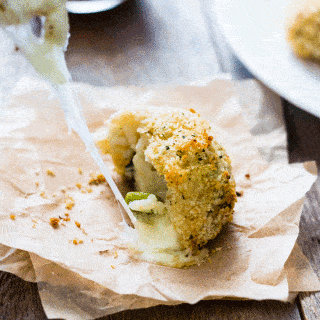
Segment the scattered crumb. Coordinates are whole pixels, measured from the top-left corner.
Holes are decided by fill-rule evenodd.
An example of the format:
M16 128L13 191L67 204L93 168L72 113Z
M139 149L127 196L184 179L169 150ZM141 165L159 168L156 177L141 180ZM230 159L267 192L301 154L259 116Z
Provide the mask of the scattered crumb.
M79 183L76 183L76 187L79 189L83 188L81 187L83 186Z
M250 179L250 174L248 173L244 175L246 176L245 177L248 179Z
M14 49L17 53L19 50L20 50L18 46L16 45L15 44Z
M35 182L35 186L38 187L39 186L39 182Z
M61 223L62 226L67 226L63 223Z
M66 193L66 188L64 187L59 190L63 193Z
M115 251L114 256L115 259L118 258L118 253L116 252Z
M53 228L57 229L59 226L60 219L56 218L50 218L50 224Z
M75 202L73 198L72 197L68 197L65 201L66 204L65 208L69 210L71 210L75 204Z
M236 195L239 197L242 197L243 195L243 191L236 191Z
M67 218L69 215L68 211L64 213Z
M46 172L48 176L55 177L55 173L51 170L48 169Z
M36 219L32 219L32 222L37 223L37 220Z
M10 218L11 220L15 220L16 216L12 214L11 213Z
M81 228L81 224L79 222L75 221L75 225L79 228Z
M101 255L109 252L109 250L101 250L103 251L99 251L100 256ZM90 240L93 241L93 239Z
M103 183L107 181L106 180L105 177L101 174L95 174L93 173L89 176L91 176L91 179L89 181L89 185L98 185Z
M36 226L37 225L33 224L32 228L35 228Z
M113 265L110 266L112 267L110 268L115 269L115 266Z
M86 189L88 193L92 193L93 190L90 188L88 188Z
M70 201L66 203L66 207L65 208L69 210L71 210L73 207L75 203Z
M193 109L191 108L188 110L192 113L196 113L197 112Z
M79 174L83 174L83 172L81 168L78 168L78 172Z
M52 197L56 197L57 195L55 192L52 196Z
M43 190L40 194L41 197L45 199L47 198L44 191Z
M26 216L27 214L26 213L22 213L22 216Z
M81 193L85 194L83 193L86 193L86 191L82 189L81 192Z
M83 244L83 240L78 240L76 237L72 242L74 245Z

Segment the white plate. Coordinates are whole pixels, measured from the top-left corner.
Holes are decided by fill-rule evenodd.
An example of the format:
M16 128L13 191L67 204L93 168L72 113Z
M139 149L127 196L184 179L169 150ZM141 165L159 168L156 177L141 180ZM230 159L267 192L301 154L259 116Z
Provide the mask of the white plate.
M216 8L217 22L228 42L237 56L253 75L260 80L277 93L298 107L320 117L320 67L313 63L303 61L294 56L285 38L285 19L287 7L290 0L216 0Z
M86 1L80 0L81 1L71 0L73 1L68 0L66 5L67 7L68 12L72 13L81 14L95 13L104 11L109 10L114 8L126 0L90 0Z

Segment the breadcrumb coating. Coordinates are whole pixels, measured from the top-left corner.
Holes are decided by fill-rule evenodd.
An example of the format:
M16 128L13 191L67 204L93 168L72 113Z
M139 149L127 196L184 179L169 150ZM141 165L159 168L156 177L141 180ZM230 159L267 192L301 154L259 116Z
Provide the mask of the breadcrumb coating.
M314 12L302 13L298 14L295 20L288 30L287 38L295 54L304 59L308 59L320 62L320 8Z
M124 110L115 114L106 122L106 126L100 129L95 135L96 143L104 153L111 155L117 172L124 176L126 168L131 162L137 150L138 141L147 141L144 151L145 158L159 175L164 178L167 185L167 190L164 202L170 219L179 236L183 248L191 248L193 252L200 249L210 240L216 237L224 225L232 221L233 210L236 200L235 184L232 173L230 160L224 149L213 137L209 122L192 109L188 110L168 108L164 109L148 108L149 109ZM147 192L147 190L137 190Z

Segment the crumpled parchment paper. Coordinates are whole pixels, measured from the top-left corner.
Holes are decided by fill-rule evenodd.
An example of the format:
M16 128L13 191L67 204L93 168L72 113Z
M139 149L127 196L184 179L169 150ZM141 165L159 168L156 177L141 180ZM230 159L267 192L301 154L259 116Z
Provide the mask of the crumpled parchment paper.
M186 269L167 268L134 259L119 237L121 218L118 205L107 185L88 185L90 174L98 169L76 133L69 134L59 102L47 83L24 77L16 86L0 120L0 241L1 269L13 273L29 281L37 281L44 308L49 318L90 319L127 309L141 308L161 304L195 303L202 299L233 298L291 300L295 292L320 290L319 280L295 243L299 232L299 222L304 196L315 180L315 176L308 172L302 164L288 165L277 151L283 137L281 122L272 129L260 125L264 118L246 111L264 101L257 82L242 83L241 92L246 88L259 95L249 100L237 93L234 83L228 80L216 80L205 85L171 86L144 88L97 88L82 84L74 84L74 90L82 106L90 131L94 131L115 111L127 106L170 106L195 109L204 117L211 121L217 140L223 144L231 158L238 192L244 192L236 204L233 223L211 244L214 251L208 263ZM54 228L49 224L50 218L61 216L66 221L61 220L59 228ZM117 174L112 175L123 193L129 190ZM66 217L66 206L70 201L75 203ZM108 156L103 156L111 171L113 166ZM251 116L256 126L248 125ZM261 139L263 133L269 139ZM46 171L52 170L54 177Z

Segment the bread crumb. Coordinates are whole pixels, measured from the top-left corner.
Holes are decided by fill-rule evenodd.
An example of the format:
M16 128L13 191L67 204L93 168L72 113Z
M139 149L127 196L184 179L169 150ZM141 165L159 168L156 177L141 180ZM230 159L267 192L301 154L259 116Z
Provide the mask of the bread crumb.
M67 210L71 210L75 204L75 202L73 198L72 197L68 197L65 201L66 205L65 207Z
M192 113L196 113L197 112L193 109L191 108L188 110Z
M79 183L76 183L76 187L79 189L83 188L81 187L83 186Z
M81 193L85 194L86 192L86 191L82 189L81 192Z
M118 253L116 252L115 251L114 256L115 259L118 258Z
M250 179L250 174L248 173L244 175L246 176L245 177L248 179Z
M69 201L68 203L67 201L65 208L69 210L71 210L75 204L74 202Z
M41 197L45 199L47 199L47 198L44 191L43 190L40 194Z
M93 190L90 188L88 188L86 189L88 193L92 193Z
M243 191L236 191L236 195L239 197L242 197L243 195Z
M83 240L78 240L76 237L72 242L74 245L83 244Z
M93 173L89 176L91 176L91 179L89 181L89 185L98 185L103 183L107 181L106 180L105 177L101 174L95 174Z
M115 266L113 265L110 266L112 267L110 268L115 269Z
M36 226L37 225L33 224L32 228L35 228Z
M55 173L51 170L48 169L46 172L48 176L55 177Z
M79 174L83 174L83 172L81 168L78 168L78 172Z
M37 220L36 219L32 219L32 222L37 223Z
M11 213L10 218L11 220L15 220L16 216L12 214Z
M65 188L61 188L60 190L62 193L66 193L66 189Z
M75 221L75 225L79 228L81 228L81 224L79 222Z
M50 224L53 228L57 229L59 226L60 219L56 218L50 218Z
M39 186L39 182L35 182L35 186L38 187Z

